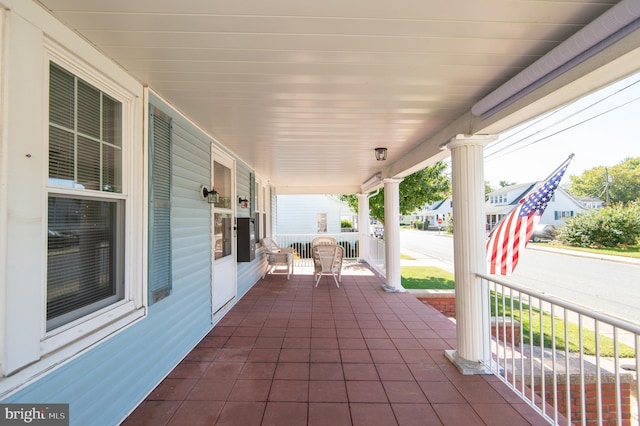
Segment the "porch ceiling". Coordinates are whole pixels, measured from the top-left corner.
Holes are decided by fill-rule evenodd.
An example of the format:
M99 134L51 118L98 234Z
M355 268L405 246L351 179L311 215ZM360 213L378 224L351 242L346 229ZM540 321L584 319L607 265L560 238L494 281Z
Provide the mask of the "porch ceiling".
M278 187L279 192L357 192L360 184L380 170L386 176L397 176L447 155L437 147L455 133L469 133L485 129L472 122L469 111L472 105L610 8L616 0L536 1L521 0L379 1L364 0L332 1L253 0L229 2L214 0L121 0L99 1L73 0L39 0L40 4L188 116L204 130ZM388 147L388 160L383 163L374 160L375 147ZM514 124L508 120L493 125L494 132ZM576 90L575 95L594 89L585 84ZM527 112L530 117L540 110Z

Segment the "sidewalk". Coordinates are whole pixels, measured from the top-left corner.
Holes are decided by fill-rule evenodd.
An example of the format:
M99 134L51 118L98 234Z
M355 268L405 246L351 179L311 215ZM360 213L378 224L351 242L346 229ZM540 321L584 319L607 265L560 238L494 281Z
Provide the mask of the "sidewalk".
M564 249L555 247L547 247L542 244L531 244L526 247L529 248L544 251L555 252L571 256L589 258L614 262L640 265L640 259L628 257L620 256L608 255L591 253L568 249Z
M401 259L401 266L430 266L437 267L444 270L454 273L454 265L447 263L435 258L430 257L426 255L409 250L405 249L401 249L401 254L403 254L411 257L414 259Z

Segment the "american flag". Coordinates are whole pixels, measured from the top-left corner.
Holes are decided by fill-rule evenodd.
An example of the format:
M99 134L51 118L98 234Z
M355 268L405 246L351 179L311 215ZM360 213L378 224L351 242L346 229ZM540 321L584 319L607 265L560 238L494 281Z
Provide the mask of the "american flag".
M532 235L534 226L539 223L541 217L559 184L573 156L573 153L551 176L535 187L524 197L520 200L518 204L494 229L490 235L486 246L489 274L510 275L514 270L518 262L520 253L526 246Z

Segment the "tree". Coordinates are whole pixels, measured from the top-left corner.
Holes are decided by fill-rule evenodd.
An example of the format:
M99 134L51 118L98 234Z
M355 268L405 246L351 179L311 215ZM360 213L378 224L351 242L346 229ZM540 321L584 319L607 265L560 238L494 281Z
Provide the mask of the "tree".
M401 215L409 214L421 208L426 204L441 200L445 198L449 195L451 188L449 178L444 172L447 166L444 162L438 162L433 165L418 171L404 178L399 187L400 198L399 202ZM384 220L384 188L378 194L370 198L369 203L371 217L379 220ZM352 194L340 195L340 199L348 203L354 211L358 212L358 203L357 196Z
M619 202L626 203L637 200L640 196L640 157L627 158L618 164L612 167L598 166L585 171L579 176L572 175L570 178L569 191L576 196L595 196L607 200L607 194L611 203L615 204Z
M489 181L485 180L484 182L485 190L485 200L488 200L488 194L494 191L494 190Z

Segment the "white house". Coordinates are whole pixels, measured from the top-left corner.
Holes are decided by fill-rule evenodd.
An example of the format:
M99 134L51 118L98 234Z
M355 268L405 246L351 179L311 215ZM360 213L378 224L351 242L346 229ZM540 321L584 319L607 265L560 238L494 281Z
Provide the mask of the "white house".
M487 229L492 229L504 216L508 214L527 193L532 190L536 183L517 184L504 187L490 193L486 202L485 209ZM558 187L543 214L540 223L551 224L558 226L562 226L566 218L571 217L589 208L584 205L562 188Z
M414 217L416 221L429 222L424 224L430 229L437 229L440 221L443 223L453 214L453 202L451 196L450 196L445 199L424 206L423 209L415 213Z
M306 195L278 195L277 200L277 209L279 213L277 219L278 234L333 234L342 232L341 223L343 219L350 221L357 228L357 214L351 210L347 204L339 200L337 196L331 195L308 194Z
M585 208L590 209L596 209L604 207L604 201L597 197L585 196L581 197L575 197Z

